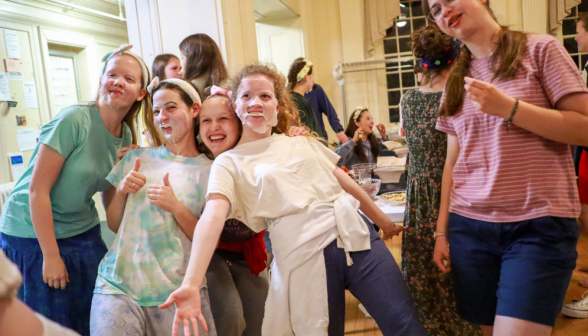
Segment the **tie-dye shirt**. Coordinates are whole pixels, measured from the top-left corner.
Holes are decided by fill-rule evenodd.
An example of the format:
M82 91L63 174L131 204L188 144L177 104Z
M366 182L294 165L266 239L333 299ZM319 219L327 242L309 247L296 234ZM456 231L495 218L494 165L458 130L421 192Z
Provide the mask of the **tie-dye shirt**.
M128 152L121 162L116 165L106 179L116 187L133 168L136 158L140 158L139 172L146 176L147 184L137 193L128 195L124 213L121 224L114 242L99 266L98 276L94 293L107 294L125 294L142 306L155 306L163 303L173 291L181 285L187 266L190 254L191 243L171 213L165 211L150 203L147 194L149 186L154 184L163 185L163 176L169 171L169 180L176 196L198 219L204 208L210 169L212 162L203 154L197 157L184 157L175 155L162 146L157 148L142 148Z

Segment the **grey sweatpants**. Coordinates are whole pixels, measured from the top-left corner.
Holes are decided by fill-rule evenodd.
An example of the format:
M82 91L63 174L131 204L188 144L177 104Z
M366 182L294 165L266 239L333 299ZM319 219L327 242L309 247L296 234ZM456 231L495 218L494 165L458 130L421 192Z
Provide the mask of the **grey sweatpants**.
M161 336L172 334L173 323L175 312L175 304L163 311L156 306L152 307L144 307L140 306L126 295L93 294L92 307L90 317L90 332L91 336ZM206 333L198 322L198 333L202 336L217 336L208 298L207 288L205 287L200 289L202 305L202 311L210 332ZM180 325L178 336L184 336L182 325Z
M218 336L260 336L264 313L264 307L270 285L266 269L257 276L252 273L244 258L230 252L220 254L217 249L213 256L206 274L211 307L217 331ZM237 256L229 259L222 256L223 255Z

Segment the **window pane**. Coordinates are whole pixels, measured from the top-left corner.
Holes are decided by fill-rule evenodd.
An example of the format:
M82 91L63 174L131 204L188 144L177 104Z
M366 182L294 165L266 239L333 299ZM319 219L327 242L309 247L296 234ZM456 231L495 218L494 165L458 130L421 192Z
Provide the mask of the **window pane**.
M390 28L386 30L386 37L391 37L396 36L396 30L395 26L394 26L390 27Z
M421 1L413 1L415 2L411 2L412 15L413 17L420 16L424 16L421 5Z
M404 2L400 4L401 12L402 15L403 13L406 17L410 17L410 13L409 4L410 3Z
M571 10L571 14L567 17L575 17L576 15L576 7L573 7Z
M401 78L402 76L402 85L404 88L413 87L417 84L416 83L415 76L413 72L403 72Z
M417 19L413 19L413 30L415 31L420 29L421 28L425 27L427 24L427 20L424 18L421 18Z
M399 44L400 52L410 52L412 51L410 45L410 38L406 37L408 38L399 38Z
M578 55L574 55L572 56L571 56L574 62L578 67L579 64L579 57Z
M398 28L398 34L399 36L403 36L410 35L411 33L411 25L410 20L404 20L402 21L398 21L396 24Z
M576 35L576 26L575 19L564 19L562 25L562 31L564 36L571 35Z
M564 39L564 45L566 49L570 54L577 53L578 53L578 48L577 43L574 39L573 37L569 38ZM402 51L402 46L401 49Z
M588 62L588 54L585 54L581 55L581 60L580 65L582 69L583 69Z
M388 105L398 105L401 95L400 91L388 91Z
M392 123L395 122L399 122L400 120L399 113L399 109L397 108L390 108L389 111L390 122Z
M384 50L385 54L397 53L397 39L395 38L392 39L384 40Z
M400 75L398 74L387 74L387 88L390 89L396 89L400 88Z
M577 12L579 13L583 13L588 11L588 3L584 2L586 1L581 1L583 2L577 7Z

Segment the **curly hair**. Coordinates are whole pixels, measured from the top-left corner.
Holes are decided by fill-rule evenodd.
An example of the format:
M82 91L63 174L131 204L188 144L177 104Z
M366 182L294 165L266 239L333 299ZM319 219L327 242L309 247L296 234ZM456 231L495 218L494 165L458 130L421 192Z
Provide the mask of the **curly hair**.
M272 133L289 135L289 129L293 126L301 126L298 110L292 101L290 93L286 89L286 79L277 69L272 63L253 63L245 67L238 72L232 80L231 100L235 102L237 98L238 90L244 78L255 75L262 75L271 80L274 84L274 91L278 104L278 124L272 128Z
M413 32L410 37L411 41L410 42L413 54L418 59L422 58L435 60L444 58L454 43L454 38L444 33L434 24L429 24L429 25ZM437 68L431 69L423 67L417 60L414 72L417 73L422 73L427 83L429 83L442 71L450 68L452 64L442 64Z

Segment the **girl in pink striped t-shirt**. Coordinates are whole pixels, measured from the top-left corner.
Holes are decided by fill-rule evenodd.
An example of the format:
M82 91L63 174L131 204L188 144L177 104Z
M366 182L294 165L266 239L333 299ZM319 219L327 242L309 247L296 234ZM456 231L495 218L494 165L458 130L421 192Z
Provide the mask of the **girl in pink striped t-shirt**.
M443 272L454 272L454 283L458 312L467 320L481 325L485 335L549 335L559 312L575 264L578 229L575 219L579 213L579 203L569 145L588 145L588 91L575 64L558 41L548 35L533 35L511 30L498 24L486 0L423 0L423 7L430 20L436 22L442 31L463 41L464 45L446 85L437 128L448 134L448 152L444 170L441 206L437 227L434 260Z

